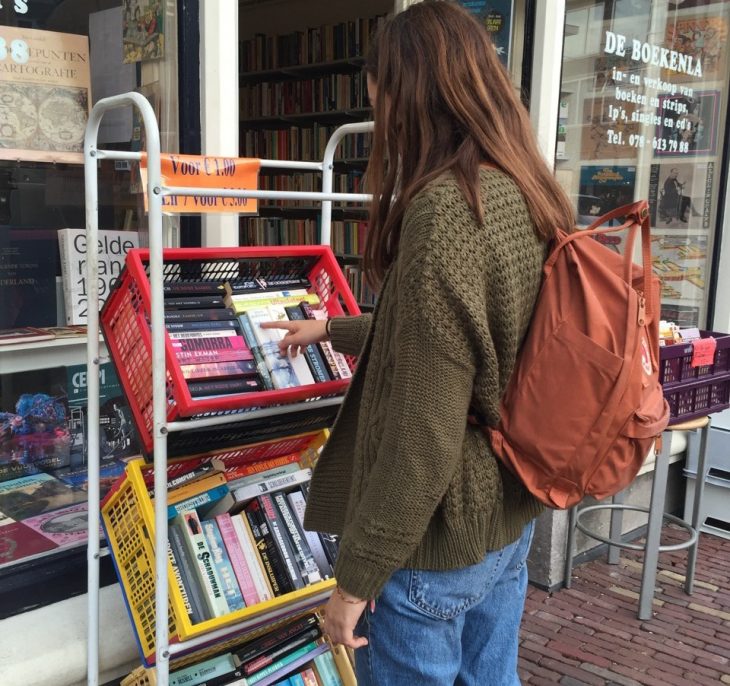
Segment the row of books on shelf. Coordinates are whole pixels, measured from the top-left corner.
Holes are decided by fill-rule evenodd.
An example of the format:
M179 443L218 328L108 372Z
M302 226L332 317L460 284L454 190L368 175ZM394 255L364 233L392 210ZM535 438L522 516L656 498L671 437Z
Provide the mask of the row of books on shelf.
M288 174L286 175L261 175L259 185L262 190L289 191L304 192L318 192L322 190L321 178L317 175L311 174ZM334 175L332 182L332 191L342 193L363 193L363 171L351 171L345 174ZM266 205L280 205L285 207L313 206L312 201L286 200L269 200ZM355 205L349 204L344 207L354 207L358 209L364 209L362 205ZM320 207L316 205L316 210L320 211Z
M314 614L307 614L276 628L266 634L198 663L170 672L169 686L246 686L275 684L279 686L342 686L343 681L330 645L323 634L318 617Z
M277 465L261 471L254 471L252 465L225 469L214 461L202 464L190 472L195 478L168 492L169 542L168 555L190 622L194 624L222 616L294 591L332 577L337 545L334 537L303 530L303 520L311 469L301 468L295 454L269 461ZM256 464L256 470L267 463Z
M220 283L211 281L167 283L164 287L165 299L165 323L172 346L191 395L197 398L287 388L347 378L351 377L351 370L343 355L335 352L328 341L307 346L303 355L294 356L279 349L279 342L285 335L284 329L264 328L260 324L267 322L313 319L325 320L329 317L318 296L310 292L311 286L308 279L297 277L282 277L273 281L254 280Z
M368 283L363 270L360 266L348 264L344 266L343 270L349 286L357 302L362 306L374 306L376 301L376 294Z
M337 127L314 124L307 128L297 127L273 130L246 130L241 133L242 148L247 156L265 159L321 161L328 141ZM349 160L363 160L369 156L370 148L369 136L363 135L345 136L338 148L338 159Z
M321 220L318 216L311 219L287 220L275 218L248 218L241 223L240 236L240 244L244 246L279 245L293 245L316 244L321 242ZM331 225L331 246L336 255L350 257L363 255L367 233L367 223L362 221L333 221Z
M240 72L244 72L276 69L300 65L313 64L356 57L366 54L369 49L373 35L385 17L360 18L332 25L319 26L279 36L257 34L251 39L241 42L239 49Z
M331 74L313 79L279 82L266 82L242 87L239 92L240 102L240 117L245 118L256 118L364 108L369 107L366 79L364 73L358 72L354 74Z

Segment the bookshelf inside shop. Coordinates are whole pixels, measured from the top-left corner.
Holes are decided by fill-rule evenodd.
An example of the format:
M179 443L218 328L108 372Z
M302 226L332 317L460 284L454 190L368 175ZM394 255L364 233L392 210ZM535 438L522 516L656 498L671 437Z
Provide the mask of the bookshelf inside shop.
M241 156L275 159L321 160L327 142L336 128L343 124L370 120L371 116L363 67L372 37L384 15L392 9L392 2L376 2L350 10L352 14L339 20L316 23L307 17L288 31L280 25L249 25L244 5L240 9L247 32L241 34L239 49L240 138ZM257 218L240 218L240 245L317 243L321 241L320 211L311 203L263 202ZM362 309L372 308L376 296L364 281L361 261L367 226L367 207L335 207L332 212L331 243ZM333 191L361 193L369 152L369 137L361 134L346 138L335 159ZM320 175L299 172L283 173L274 170L261 176L261 187L275 190L320 191ZM295 9L298 3L290 2L285 7Z
M298 676L302 683L356 684L349 655L323 635L318 611L332 592L337 539L304 531L301 524L311 470L336 412L355 361L339 356L339 378L326 375L296 384L278 384L263 341L259 341L273 387L194 393L197 380L185 373L187 344L179 344L191 335L223 340L228 319L248 346L246 322L255 330L260 300L267 300L268 315L278 306L289 315L288 296L299 302L297 318L357 314L358 306L329 245L269 246L205 249L162 249L162 198L205 194L211 198L250 198L320 202L367 202L365 194L322 192L285 196L275 191L176 188L163 186L156 122L149 103L135 92L99 101L90 114L85 147L86 206L96 207L98 158L139 160L141 154L97 150L95 137L101 119L108 110L131 105L141 112L147 142L149 250L130 250L125 268L99 314L98 283L93 277L98 218L91 212L87 223L89 300L87 361L89 420L92 425L99 410L98 360L100 327L131 408L143 450L154 464L134 459L100 502L100 463L93 431L89 436L89 654L88 683L98 680L100 523L107 540L143 663L122 682L126 686L217 683L273 685ZM178 331L171 325L189 320L188 298L207 302L212 314L204 319L205 331ZM221 364L251 365L257 384L263 379L257 356ZM261 159L262 168L301 164ZM329 234L329 216L323 212L322 238ZM321 171L328 167L327 158L314 167ZM353 128L336 131L334 142ZM225 300L211 291L225 290ZM236 354L236 344L225 348Z

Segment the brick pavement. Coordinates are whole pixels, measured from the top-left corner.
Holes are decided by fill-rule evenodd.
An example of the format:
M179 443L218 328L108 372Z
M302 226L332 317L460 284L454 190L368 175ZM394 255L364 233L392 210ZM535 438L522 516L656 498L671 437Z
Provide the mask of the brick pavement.
M696 686L730 684L730 541L702 533L695 577L695 589L692 596L685 595L683 587L687 551L660 554L653 619L641 622L636 616L641 575L641 554L622 550L620 565L608 565L603 557L574 568L573 587L550 593L529 587L522 627L520 649L520 674L523 684L577 686ZM664 528L662 543L682 541L684 535L677 527Z

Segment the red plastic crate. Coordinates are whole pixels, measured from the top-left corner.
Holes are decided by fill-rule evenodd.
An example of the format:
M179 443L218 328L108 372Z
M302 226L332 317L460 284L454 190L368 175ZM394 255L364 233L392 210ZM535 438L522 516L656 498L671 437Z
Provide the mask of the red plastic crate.
M670 407L670 424L675 424L730 408L730 335L716 332L700 331L701 338L714 337L717 343L713 364L693 368L691 364L693 351L692 343L679 343L660 347L660 362L659 379Z
M165 283L188 280L226 281L279 276L307 277L311 284L310 291L319 297L330 316L359 314L358 305L329 246L279 246L202 249L168 249L163 251L163 279ZM125 267L101 312L100 320L106 343L131 409L145 451L151 454L153 443L153 416L151 373L152 363L150 315L151 309L151 295L149 279L149 249L134 249L128 253ZM251 409L299 402L344 393L349 380L329 381L292 388L194 399L189 392L170 340L166 334L165 339L168 421L232 414ZM354 367L354 360L347 357L349 366Z

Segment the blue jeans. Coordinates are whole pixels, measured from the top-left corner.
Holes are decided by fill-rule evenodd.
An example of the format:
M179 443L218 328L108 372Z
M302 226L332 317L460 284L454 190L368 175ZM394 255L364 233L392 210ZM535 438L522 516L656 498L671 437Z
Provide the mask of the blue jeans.
M370 644L355 651L357 680L359 686L518 686L517 661L519 631L527 584L526 558L531 543L534 526L533 521L525 527L520 539L500 550L489 552L480 563L465 568L443 571L401 569L394 573L377 599L374 613L367 608L354 633L367 637Z

